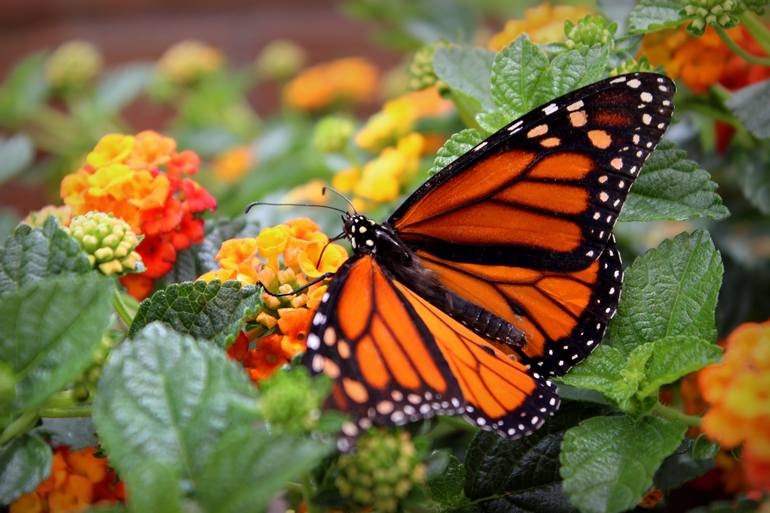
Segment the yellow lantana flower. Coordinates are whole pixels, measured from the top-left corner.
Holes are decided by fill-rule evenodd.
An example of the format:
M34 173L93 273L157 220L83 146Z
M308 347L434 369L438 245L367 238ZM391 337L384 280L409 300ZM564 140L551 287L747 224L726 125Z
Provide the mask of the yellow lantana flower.
M559 5L555 6L545 3L525 10L524 19L512 19L507 22L502 31L492 37L488 44L491 49L498 51L506 47L523 34L527 34L532 42L539 44L545 44L558 42L564 40L564 23L569 20L575 23L593 11L584 6Z
M120 134L108 134L101 138L95 147L86 157L86 163L94 167L99 167L117 163L124 163L134 147L135 140L133 136Z

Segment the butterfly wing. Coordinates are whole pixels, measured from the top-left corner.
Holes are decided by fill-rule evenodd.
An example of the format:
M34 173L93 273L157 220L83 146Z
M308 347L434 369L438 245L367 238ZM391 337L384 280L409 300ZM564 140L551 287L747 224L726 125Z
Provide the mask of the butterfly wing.
M503 351L481 338L411 290L408 286L395 280L369 255L351 258L337 273L315 316L308 337L304 363L315 373L325 373L336 381L330 398L333 406L351 414L357 421L343 426L344 435L351 437L372 424L395 425L439 414L464 414L480 425L499 431L510 437L522 436L538 428L547 416L558 408L558 400L551 383ZM347 450L349 442L343 438L341 448Z
M659 141L671 118L675 86L668 78L652 73L633 73L601 81L563 96L509 124L431 178L401 205L388 221L407 245L450 261L514 266L553 271L575 271L585 269L603 252L628 191L646 159Z

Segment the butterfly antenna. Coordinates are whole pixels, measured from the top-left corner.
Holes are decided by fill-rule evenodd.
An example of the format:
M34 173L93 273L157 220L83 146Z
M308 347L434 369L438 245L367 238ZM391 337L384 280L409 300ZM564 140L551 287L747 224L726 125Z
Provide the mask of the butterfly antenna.
M341 209L334 207L326 205L322 205L303 203L282 203L266 202L256 201L248 204L244 209L244 213L248 213L252 208L259 206L288 206L305 207L324 208L334 210L342 213L347 215L347 212Z
M345 201L352 209L355 214L359 214L351 200L343 194L337 190L330 186L324 186L322 189L322 193L324 196L327 190L328 190L334 193Z
M315 266L317 270L320 264L324 253L326 249L331 243L341 239L345 236L345 232L344 231L329 240L324 246L318 258L316 265Z

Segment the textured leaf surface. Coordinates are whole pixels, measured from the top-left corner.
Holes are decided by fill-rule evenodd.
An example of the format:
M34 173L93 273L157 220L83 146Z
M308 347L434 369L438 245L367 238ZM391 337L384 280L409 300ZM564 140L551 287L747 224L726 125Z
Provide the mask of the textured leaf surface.
M429 171L431 175L435 174L458 158L460 156L469 151L480 142L483 140L483 136L475 129L465 129L452 135L438 151L435 158L432 166Z
M30 434L25 434L14 439L8 443L0 447L0 505L7 505L23 494L34 490L41 481L47 477L50 472L52 460L52 453L50 447L38 436Z
M0 296L23 285L33 283L51 276L64 273L84 273L92 269L89 261L77 242L61 229L54 218L47 218L43 229L33 229L26 225L20 225L8 239L0 250Z
M489 85L492 66L495 56L494 52L480 48L470 47L453 46L449 47L438 48L434 57L433 66L435 74L452 89L472 98L484 109L488 110L493 108Z
M51 395L72 381L92 362L93 355L111 318L112 310L110 299L114 289L114 280L95 273L82 275L53 277L46 280L28 285L5 295L0 303L0 359L9 363L17 377L16 397L12 408L20 410L38 405Z
M213 513L239 513L247 511L262 511L290 481L299 481L302 474L309 471L326 455L333 449L332 445L309 439L301 439L287 435L256 430L249 426L239 426L224 435L215 447L198 480L200 490L198 495L205 511Z
M149 298L142 302L131 326L129 335L133 336L147 325L155 321L161 321L179 332L199 338L211 340L225 348L234 340L247 317L256 313L261 303L259 289L252 286L243 287L240 282L234 281L221 282L214 281L207 283L199 281L174 284L156 292Z
M694 450L695 442L689 438L685 438L676 451L665 459L656 473L654 477L654 482L655 486L665 491L672 490L697 477L714 467L715 463L715 455L716 451L709 454L702 455L698 454ZM718 452L718 445L716 449Z
M441 511L454 511L460 509L468 504L469 500L464 493L464 489L466 478L465 466L454 455L450 455L447 465L442 473L434 477L428 482L431 498L440 505Z
M716 339L715 308L723 273L722 260L708 233L699 229L691 234L683 233L672 239L667 240L634 261L625 274L623 295L615 319L610 323L609 340L611 345L627 353L639 344L678 335L695 337L711 343Z
M497 54L492 67L491 80L491 94L497 108L512 120L551 99L552 85L553 81L549 61L544 51L530 41L527 36L522 36Z
M683 20L681 13L682 4L676 0L639 0L629 14L628 23L629 32L634 33L641 33L668 28L674 28L680 25Z
M729 215L729 211L722 203L722 199L716 192L717 184L711 180L710 174L695 162L686 158L686 151L677 148L672 142L662 141L645 164L638 178L631 189L621 212L620 221L684 220L694 218L723 219Z
M696 337L684 335L685 336L671 336L655 341L653 351L647 365L645 381L639 392L641 396L657 395L659 388L663 385L672 383L685 376L719 360L722 353L721 347Z
M146 327L129 340L113 350L103 371L93 408L93 416L97 431L111 461L128 480L149 464L167 465L166 471L174 470L181 478L189 477L201 471L222 434L232 426L249 426L256 420L252 405L257 393L244 373L218 347L176 332L160 323L155 323ZM129 481L129 489L136 484Z
M761 82L747 86L737 91L727 100L726 104L730 109L757 138L766 138L770 137L770 80L766 80Z
M559 454L564 432L582 420L605 410L601 407L568 402L554 417L550 418L540 430L530 436L512 441L486 431L479 431L469 446L466 456L466 497L478 502L482 511L500 513L564 513L576 511L562 491L559 469Z
M564 436L560 458L564 490L576 506L584 513L617 513L634 507L652 484L653 476L664 459L678 447L686 430L685 424L654 417L644 417L638 420L625 416L600 416L591 418L568 430Z

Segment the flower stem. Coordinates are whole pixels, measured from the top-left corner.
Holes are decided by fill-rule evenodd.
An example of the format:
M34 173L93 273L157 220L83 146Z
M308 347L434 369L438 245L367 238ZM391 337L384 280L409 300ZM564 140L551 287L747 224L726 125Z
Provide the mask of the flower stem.
M312 485L309 474L305 474L303 477L303 481L302 485L303 491L303 495L307 508L307 513L318 513L317 509L311 500L312 496L313 496Z
M116 288L113 292L112 300L115 311L127 327L130 327L133 321L135 312L132 312L124 300L122 292Z
M746 10L740 17L741 22L746 28L755 40L763 49L765 53L770 54L770 31L768 28L758 16Z
M35 426L35 425L39 419L38 412L34 411L30 411L23 414L13 422L7 426L0 436L0 446L25 433Z
M59 418L63 418L86 417L91 416L92 409L90 404L83 404L85 405L80 405L68 407L58 407L44 408L39 411L40 417Z
M725 44L737 55L746 61L750 63L765 66L770 66L770 58L761 57L750 54L736 43L723 28L717 25L713 25L713 27Z
M652 413L659 417L681 422L691 427L699 427L701 422L701 418L697 416L688 415L674 408L658 403L652 408Z

